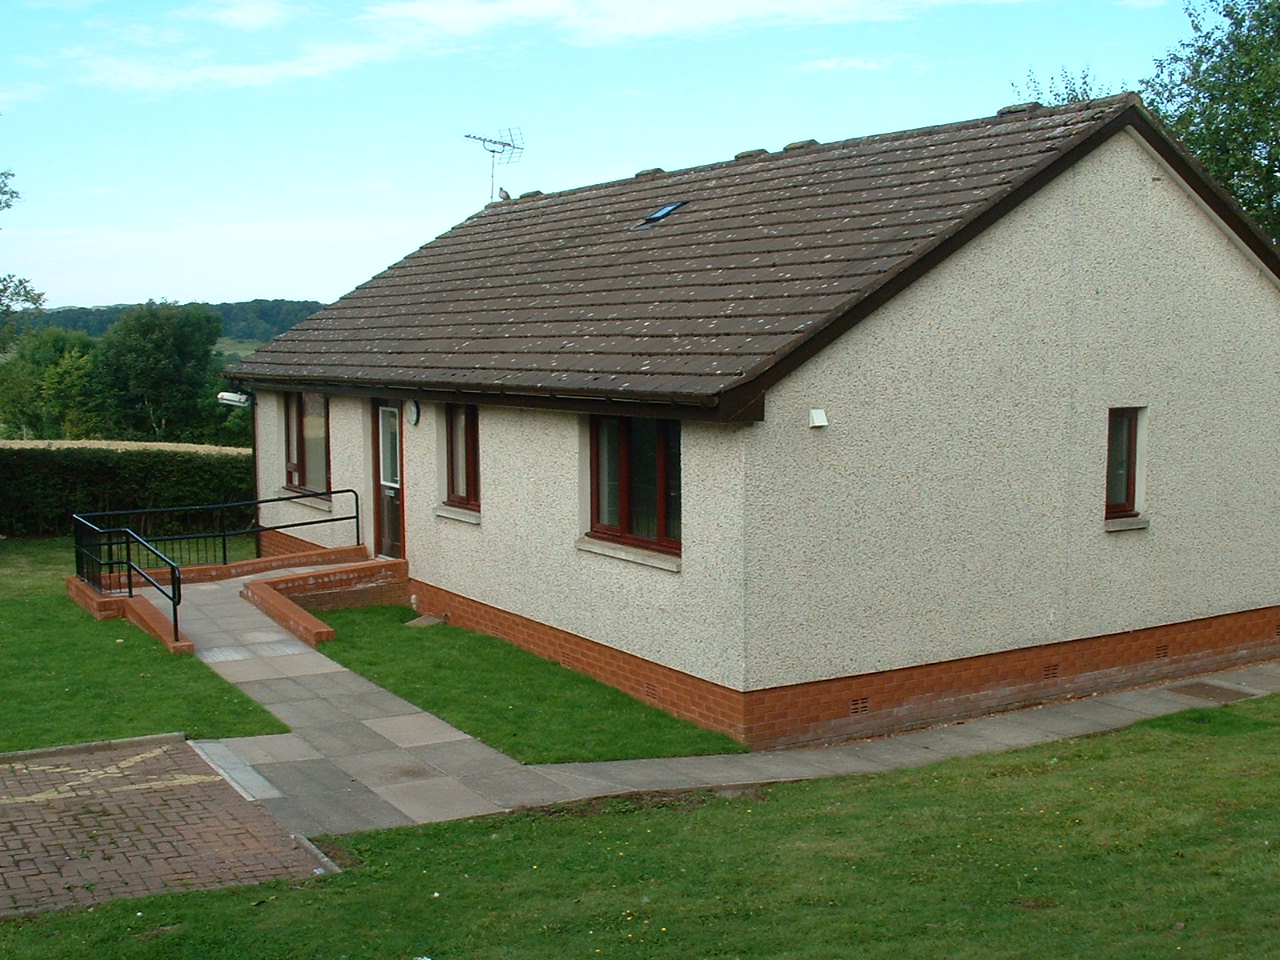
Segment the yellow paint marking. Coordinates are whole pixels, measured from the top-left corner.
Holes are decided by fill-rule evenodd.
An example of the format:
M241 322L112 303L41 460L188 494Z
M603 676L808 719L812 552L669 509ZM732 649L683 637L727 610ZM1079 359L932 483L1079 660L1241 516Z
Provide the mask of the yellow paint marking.
M0 797L0 806L71 798L84 795L74 788L95 785L98 792L109 794L119 792L160 788L168 786L179 786L218 781L223 779L216 775L181 774L166 778L154 779L147 783L127 784L111 787L104 787L100 781L125 777L127 770L139 764L162 755L168 747L160 747L125 759L98 769L67 766L31 766L26 769L48 772L79 773L83 775L68 781L57 787L26 796Z

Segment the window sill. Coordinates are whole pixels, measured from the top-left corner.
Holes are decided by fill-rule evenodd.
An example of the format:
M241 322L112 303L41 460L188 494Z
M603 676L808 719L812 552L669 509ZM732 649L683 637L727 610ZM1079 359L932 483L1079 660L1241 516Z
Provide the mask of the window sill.
M681 557L648 550L642 548L599 540L584 536L579 538L576 544L577 549L674 572L680 572L682 565Z
M1149 519L1140 515L1136 517L1113 518L1104 520L1104 532L1112 532L1146 529L1149 525Z
M333 512L332 500L323 494L316 493L308 496L310 492L300 488L288 487L281 487L279 496L297 498L290 501L310 508L329 513Z
M433 510L435 516L476 525L481 523L481 512L452 506L447 504L439 504Z

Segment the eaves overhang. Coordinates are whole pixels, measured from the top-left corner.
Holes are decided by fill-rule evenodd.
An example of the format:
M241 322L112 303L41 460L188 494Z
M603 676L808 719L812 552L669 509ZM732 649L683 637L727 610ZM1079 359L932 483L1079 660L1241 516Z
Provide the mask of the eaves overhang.
M312 377L290 377L224 371L224 377L237 388L249 391L316 392L334 396L412 400L443 403L469 403L605 415L736 423L758 422L764 420L764 395L761 390L729 391L716 395L675 394L627 396L614 392L584 390L535 392L531 391L508 391L490 388L463 389L399 383L354 383L350 381Z

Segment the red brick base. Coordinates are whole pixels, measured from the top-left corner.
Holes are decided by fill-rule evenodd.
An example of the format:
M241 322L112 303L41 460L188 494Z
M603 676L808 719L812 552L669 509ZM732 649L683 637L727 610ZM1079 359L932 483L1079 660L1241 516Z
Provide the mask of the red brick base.
M548 625L417 580L407 579L405 561L370 561L319 573L254 582L245 595L313 645L324 638L325 625L302 609L320 610L377 603L412 603L415 609L460 627L494 635L707 728L719 730L760 749L876 735L1052 700L1091 694L1280 657L1280 607L1270 607L1190 621L893 670L750 691L733 690ZM314 550L313 544L283 534L278 546Z
M742 692L712 683L420 581L408 581L414 608L458 626L498 636L537 654L594 677L685 719L727 733L760 749L882 734L1052 700L1122 688L1280 656L1280 606L1132 631L869 674Z
M72 574L66 578L65 582L69 597L99 621L123 618L159 640L173 653L192 654L195 648L191 640L180 629L175 639L171 615L164 614L143 597L101 594Z
M309 612L382 604L401 605L409 602L407 586L407 561L381 559L299 574L249 581L241 591L242 596L295 636L312 646L334 638L334 630Z

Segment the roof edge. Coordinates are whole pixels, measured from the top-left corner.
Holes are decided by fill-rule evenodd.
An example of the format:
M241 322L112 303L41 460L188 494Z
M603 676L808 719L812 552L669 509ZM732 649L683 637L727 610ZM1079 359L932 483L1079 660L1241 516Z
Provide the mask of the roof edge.
M762 394L860 322L965 246L1125 128L1134 130L1280 280L1280 252L1238 203L1147 109L1137 93L1130 93L1070 105L1082 110L1115 101L1116 113L1084 131L990 205L979 210L959 228L937 239L932 247L880 279L879 283L847 306L838 308L807 338L794 345L788 353L745 375L744 382L721 393L721 402L730 406L747 396Z
M445 403L470 403L606 415L718 422L756 422L764 420L764 396L735 397L729 402L723 402L720 395L657 395L636 399L621 399L603 392L593 394L581 392L515 392L487 389L462 389L400 384L358 384L306 378L290 379L260 375L242 375L224 370L223 377L240 389L280 392L321 392L327 395L408 400Z

